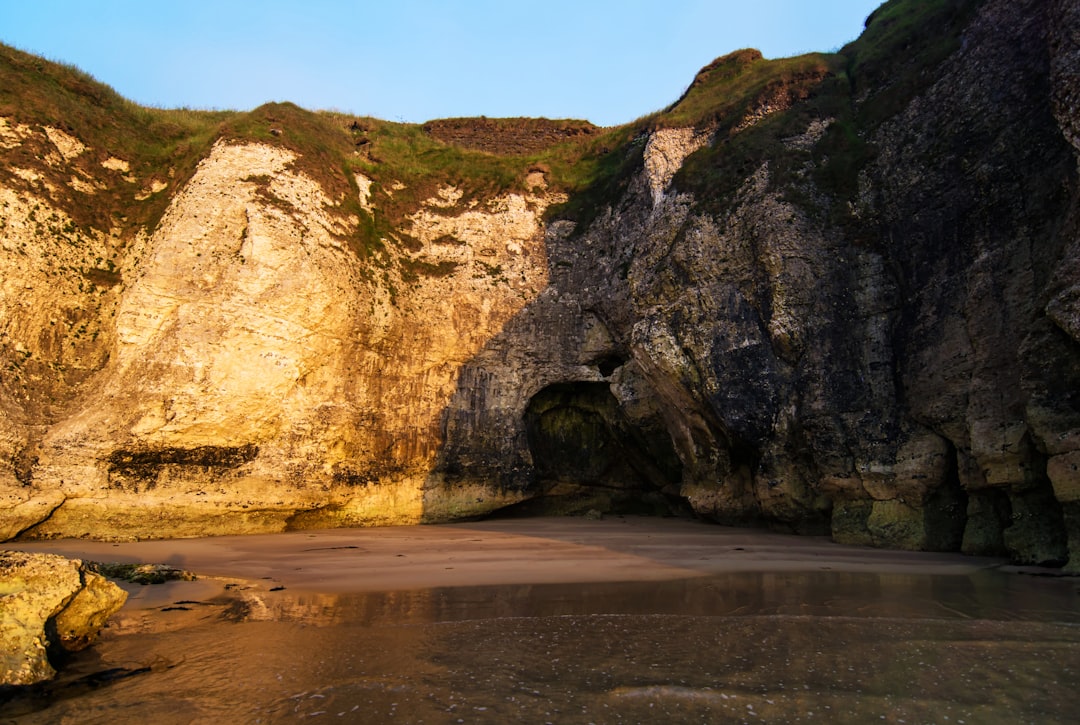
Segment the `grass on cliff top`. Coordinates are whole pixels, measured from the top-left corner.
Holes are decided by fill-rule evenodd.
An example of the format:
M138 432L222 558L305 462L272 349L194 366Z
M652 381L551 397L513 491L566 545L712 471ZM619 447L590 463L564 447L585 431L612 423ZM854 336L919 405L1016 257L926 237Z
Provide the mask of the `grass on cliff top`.
M400 183L407 187L394 195L409 198L413 190L424 198L431 197L439 186L454 185L464 192L466 200L514 189L523 184L527 163L520 158L473 150L441 142L425 132L421 125L394 123L366 117L351 120L348 124L357 153L354 164L359 171L385 185Z
M265 104L249 112L236 114L221 123L217 131L217 137L230 142L255 142L287 149L295 154L294 168L316 180L331 198L355 197L355 184L351 179L349 158L353 150L349 137L334 120L326 115L306 110L292 103L274 103Z
M642 168L644 144L650 132L662 128L692 127L713 133L714 144L690 156L676 180L676 187L693 193L708 208L716 209L712 201L727 199L764 158L783 154L782 139L800 134L823 110L805 104L807 99L821 94L821 90L843 72L844 60L836 55L816 54L766 61L758 50L747 49L722 56L701 70L683 95L669 108L608 132L584 148L570 185L574 192L569 202L553 212L556 216L576 221L581 232L611 200L617 199L632 177ZM738 127L750 114L769 108L766 118L745 130Z
M962 33L985 0L889 0L867 17L864 33L839 51L848 60L847 71L855 98L867 95L859 110L861 125L874 127L896 113L925 88L932 74L927 72L936 67L960 47Z
M405 219L443 187L452 186L463 192L459 205L507 193L527 191L527 175L532 171L543 171L550 189L574 195L601 177L614 149L618 154L626 145L626 129L601 130L585 122L525 119L520 127L509 128L522 119L454 119L421 125L399 123L332 112L310 112L289 103L267 104L246 114L235 114L222 123L218 134L227 139L255 141L289 148L297 153L296 167L319 182L333 198L344 199L343 210L360 218L358 235L348 241L359 256L388 264L386 241L408 247L410 242L400 231ZM494 153L440 140L432 134L430 126L447 125L455 134L488 133L493 129L506 138L538 132L542 137L527 154L516 144L512 153ZM372 180L373 212L361 208L355 176L358 172Z
M172 110L141 107L72 65L52 62L0 44L0 116L35 129L35 138L12 149L0 149L0 178L15 188L46 193L13 171L30 168L47 180L55 203L69 213L80 228L154 228L176 190L184 186L217 139L260 142L289 149L297 153L296 168L318 181L332 198L343 200L343 211L361 217L361 231L349 242L362 258L382 251L382 241L441 186L454 185L463 191L466 201L524 189L529 170L544 170L552 187L569 192L585 185L593 167L585 160L587 143L597 137L599 129L586 122L533 119L483 119L479 129L498 144L513 141L515 153L490 153L453 143L454 137L477 131L469 118L430 123L452 142L443 141L421 126L305 110L291 103L270 103L248 112ZM75 158L53 166L46 159L56 152L41 133L43 127L56 127L81 141L89 149ZM381 189L393 192L379 199L381 207L374 217L360 207L354 172L365 173ZM110 183L93 194L80 193L69 186L74 171ZM102 168L101 163L112 156L129 162L128 181ZM155 181L168 183L167 191L139 201L134 196Z
M19 165L40 171L69 198L60 202L81 225L110 229L120 217L130 226L153 227L173 193L183 185L216 140L258 141L295 150L298 166L361 219L360 231L350 243L361 257L380 254L406 216L445 184L459 188L467 201L524 189L528 172L542 169L552 190L568 193L570 200L547 215L578 221L580 231L606 206L619 198L641 163L647 133L662 127L694 127L715 132L715 143L691 156L675 179L678 188L694 192L700 203L714 211L727 206L747 175L768 160L776 186L790 189L810 159L817 188L834 198L839 215L856 192L858 174L875 155L867 140L879 124L902 108L936 76L931 71L959 46L960 33L983 0L890 0L868 18L865 33L837 54L814 54L769 61L752 49L733 52L702 68L684 94L667 109L616 128L600 129L584 122L537 119L442 119L422 126L306 110L289 103L271 103L246 113L151 109L136 105L72 66L53 63L0 44L0 115L34 126L55 126L84 141L92 150L72 162L100 179L100 162L113 155L129 161L136 184L119 183L92 197L69 190L70 170L48 167L40 159L49 148L0 151L0 177L16 186L28 183L11 173ZM835 121L813 151L792 151L784 141L805 131L810 121L826 117ZM355 172L372 178L377 210L373 215L360 208ZM169 181L169 191L136 203L133 193L153 180ZM740 128L743 118L768 106L771 112L752 126Z
M531 171L543 171L551 190L568 193L572 199L608 174L607 167L624 154L629 138L628 127L599 129L583 122L530 119L526 125L571 130L552 134L555 141L536 144L530 152L496 153L469 148L435 138L428 127L442 122L436 121L423 125L394 123L372 118L335 115L338 124L349 131L356 151L350 156L349 167L374 180L373 192L379 195L375 231L386 235L408 214L417 209L422 201L433 196L441 186L454 186L463 192L462 203L511 192L526 192L526 176ZM477 119L482 125L515 123L516 119ZM471 119L452 119L457 127L469 123ZM574 133L574 128L588 128L588 132Z
M693 192L705 209L718 212L731 207L738 189L749 174L768 161L773 187L783 190L789 201L815 213L824 213L833 224L846 225L852 222L850 202L857 197L859 174L877 154L869 139L880 124L900 111L938 77L934 70L959 47L962 32L983 0L890 0L868 17L864 33L837 54L804 56L765 62L756 51L740 51L720 59L703 69L682 99L657 121L664 125L715 119L718 129L717 142L690 157L674 181L679 188ZM790 105L746 129L736 131L730 126L760 99L781 98L787 94ZM829 129L812 150L794 150L784 141L804 132L813 119L832 119ZM826 192L825 207L820 207L820 192Z
M765 60L759 51L752 49L743 49L718 58L700 71L682 97L657 117L657 124L666 127L717 127L720 134L728 131L758 105L765 101L780 103L790 94L805 94L826 76L837 73L838 68L836 56L818 53L773 60Z
M677 188L692 192L704 209L716 213L730 207L739 188L763 163L768 162L773 184L786 186L811 159L811 151L792 147L790 140L803 134L814 120L842 118L850 105L849 86L845 70L846 60L843 56L816 54L772 61L762 59L756 51L742 51L738 54L720 59L701 72L685 98L673 107L675 114L688 100L694 104L696 118L715 127L714 143L689 157L674 179ZM751 124L742 124L748 115L765 109L769 112ZM717 79L708 78L718 70L726 72ZM694 100L694 93L705 98Z
M427 128L366 118L351 121L351 132L360 153L353 166L382 185L403 182L407 188L395 193L384 229L447 183L463 190L467 200L520 189L529 168L543 168L553 189L569 193L569 202L549 211L549 217L572 219L583 229L606 205L619 198L632 176L641 168L644 142L651 130L668 127L694 127L714 131L717 141L690 157L675 182L715 209L727 204L746 176L768 160L777 185L790 187L807 162L814 161L813 182L834 199L829 215L847 215L847 200L855 197L859 172L874 158L875 151L867 140L874 129L924 89L934 76L930 71L959 47L959 35L983 0L891 0L869 16L864 34L837 54L812 54L766 61L757 50L740 50L717 59L699 72L682 97L665 110L615 128L597 129L525 153L495 153L467 148L457 129L475 133L475 126L511 125L521 119L449 119L429 123ZM786 141L804 132L815 119L834 119L827 133L813 150L793 151ZM771 113L747 128L738 128L743 118L768 106ZM442 128L443 142L431 128Z
M95 177L102 177L101 162L113 155L129 162L134 183L114 185L91 196L75 192L67 186L72 173L62 166L53 170L40 159L52 149L28 144L2 152L1 175L17 189L21 182L12 173L13 168L30 168L42 174L57 188L68 193L69 199L59 201L80 227L111 228L118 216L126 218L129 226L153 226L164 211L170 194L156 194L139 203L132 196L152 180L166 181L174 188L187 180L216 137L217 127L230 112L155 109L138 106L74 66L51 62L0 43L0 116L33 127L55 127L77 138L90 149L69 163Z

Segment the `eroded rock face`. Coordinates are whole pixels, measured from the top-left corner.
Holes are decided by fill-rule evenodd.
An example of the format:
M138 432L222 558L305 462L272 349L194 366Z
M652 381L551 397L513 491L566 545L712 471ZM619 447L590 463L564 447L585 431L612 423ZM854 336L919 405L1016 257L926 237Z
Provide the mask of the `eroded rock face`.
M1064 519L1070 507L1068 496L1054 496L1053 480L1067 474L1056 457L1071 455L1080 418L1075 402L1078 378L1076 338L1052 321L1055 293L1076 263L1075 148L1065 142L1071 131L1054 113L1053 97L1061 95L1067 74L1051 73L1044 50L1057 21L1044 5L991 3L967 30L965 46L947 66L944 77L915 105L882 128L879 145L883 150L868 182L878 195L877 208L888 235L887 250L907 297L897 325L901 382L908 416L945 438L956 453L954 475L968 496L969 514L980 523L965 534L964 549L978 552L986 539L987 512L1007 502L1008 515L997 514L998 539L1011 556L1026 561L1063 561L1069 557ZM1028 39L1020 49L1000 29L1007 26ZM1022 102L1002 105L999 100L1006 95ZM953 169L965 169L960 185ZM1008 72L998 62L1008 56Z
M320 526L445 521L515 506L534 511L688 510L721 522L771 524L869 545L1007 555L1032 563L1080 562L1080 256L1077 14L1072 3L990 0L977 6L956 50L920 77L921 90L885 114L860 141L868 149L849 198L823 181L837 118L820 113L739 173L722 204L684 178L689 160L798 107L809 91L699 128L655 128L619 150L636 170L583 226L543 217L563 196L548 192L544 169L530 169L523 191L480 200L446 184L393 230L404 242L397 267L362 259L346 243L359 224L343 202L298 169L293 152L259 143L218 143L173 200L154 232L121 242L117 232L69 232L44 178L28 194L0 188L4 206L3 350L18 372L0 390L1 536L179 536ZM3 124L3 148L48 143L57 169L91 153L73 134ZM123 182L124 160L110 158L96 177L72 172L78 194ZM360 208L374 214L396 189L360 176ZM83 246L101 259L90 274L69 275ZM849 99L859 113L873 94L864 89ZM61 231L41 234L42 215Z
M5 419L5 461L14 463L2 482L7 503L0 530L6 539L32 528L33 536L78 535L119 538L269 531L295 526L418 522L425 517L422 489L440 440L439 416L453 389L459 366L545 285L547 270L539 219L547 205L561 198L538 185L528 195L509 194L465 206L454 188L444 187L412 216L405 231L414 244L405 265L375 278L345 242L358 224L311 179L293 168L293 153L261 144L218 144L173 201L151 237L137 240L120 255L123 283L102 294L95 287L81 296L37 277L9 278L7 341L48 372L69 354L63 337L54 349L37 345L54 327L47 311L67 304L89 318L93 344L78 361L89 370L62 394L54 412L41 410L51 391L39 375L27 374L24 387L2 401L15 412ZM14 255L42 240L30 231L5 238ZM48 199L34 201L41 215Z
M128 594L101 576L85 569L80 562L54 555L17 552L0 552L0 685L27 685L49 680L56 674L49 654L80 651L92 642L109 617L122 607Z
M644 171L588 229L549 228L550 287L462 372L463 386L450 409L443 469L464 480L497 482L535 492L566 491L565 482L548 481L521 415L551 387L607 383L641 438L672 444L680 466L678 487L657 471L635 471L657 491L680 494L700 514L725 522L770 521L801 530L828 530L839 542L1000 555L1031 563L1062 563L1077 551L1075 431L1080 420L1080 349L1069 325L1077 259L1075 109L1075 12L1060 5L988 2L967 30L960 47L939 69L940 79L875 132L876 160L864 170L847 225L838 226L794 203L766 161L747 177L725 212L703 213L693 197L670 185L697 131L659 131L643 145ZM833 120L819 117L786 147L812 150ZM568 456L591 425L566 435Z

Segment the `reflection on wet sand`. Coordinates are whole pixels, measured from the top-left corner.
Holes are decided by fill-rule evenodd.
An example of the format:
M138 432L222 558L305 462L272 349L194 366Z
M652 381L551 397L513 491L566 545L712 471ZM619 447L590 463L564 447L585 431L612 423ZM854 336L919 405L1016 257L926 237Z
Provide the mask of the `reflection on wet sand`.
M577 583L459 587L364 593L351 595L272 592L256 587L234 589L227 615L231 620L293 622L316 627L341 625L378 626L509 618L610 614L731 617L737 615L920 619L982 619L1056 622L1080 625L1080 596L1075 579L1037 579L983 571L967 576L825 572L784 572L738 573L669 581L586 584Z
M202 601L179 598L169 605L127 612L95 648L79 656L66 671L66 682L79 682L70 694L59 685L37 701L9 702L9 712L26 722L289 722L312 717L347 722L804 722L967 722L1071 722L1080 703L1074 683L1080 668L1080 601L1075 580L1032 578L984 570L961 576L849 572L740 572L676 580L594 584L572 583L437 588L354 594L296 593L247 584ZM120 668L140 673L91 686L77 678Z

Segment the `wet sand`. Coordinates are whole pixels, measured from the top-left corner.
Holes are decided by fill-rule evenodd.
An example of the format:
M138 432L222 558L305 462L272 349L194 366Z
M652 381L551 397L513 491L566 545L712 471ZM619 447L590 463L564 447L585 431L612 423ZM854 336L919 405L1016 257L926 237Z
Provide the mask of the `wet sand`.
M51 552L93 561L161 563L191 571L202 577L259 580L294 591L339 594L446 587L593 582L662 581L739 572L810 572L815 571L942 574L963 575L1004 564L1001 560L946 554L890 551L836 544L823 537L804 537L674 519L611 517L597 521L578 518L547 518L496 520L459 524L287 532L278 534L116 543L73 540L10 543L4 546L23 551Z
M207 722L292 722L306 717L338 718L342 722L797 722L1073 722L1080 703L1074 683L1080 668L1080 591L1074 579L1007 575L1001 560L841 546L819 537L801 537L672 519L613 517L600 521L572 518L498 520L451 525L292 532L283 534L113 544L78 540L21 543L8 546L102 561L165 563L198 573L198 581L146 586L123 584L132 595L92 647L75 655L56 682L0 706L0 720L10 713L26 723Z

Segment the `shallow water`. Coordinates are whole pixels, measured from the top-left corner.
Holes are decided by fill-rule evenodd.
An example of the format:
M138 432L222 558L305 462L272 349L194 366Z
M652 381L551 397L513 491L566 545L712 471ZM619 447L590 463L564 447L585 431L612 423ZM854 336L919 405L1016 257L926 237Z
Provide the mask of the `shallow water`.
M1075 722L1080 708L1080 597L1077 580L1040 578L984 570L968 576L823 572L729 574L661 582L614 584L560 584L449 588L341 596L238 589L232 599L184 603L125 620L69 665L61 682L38 696L8 703L0 713L19 722L78 723L292 722L297 721L445 723L820 722L966 723ZM143 672L94 686L78 678L115 667Z

